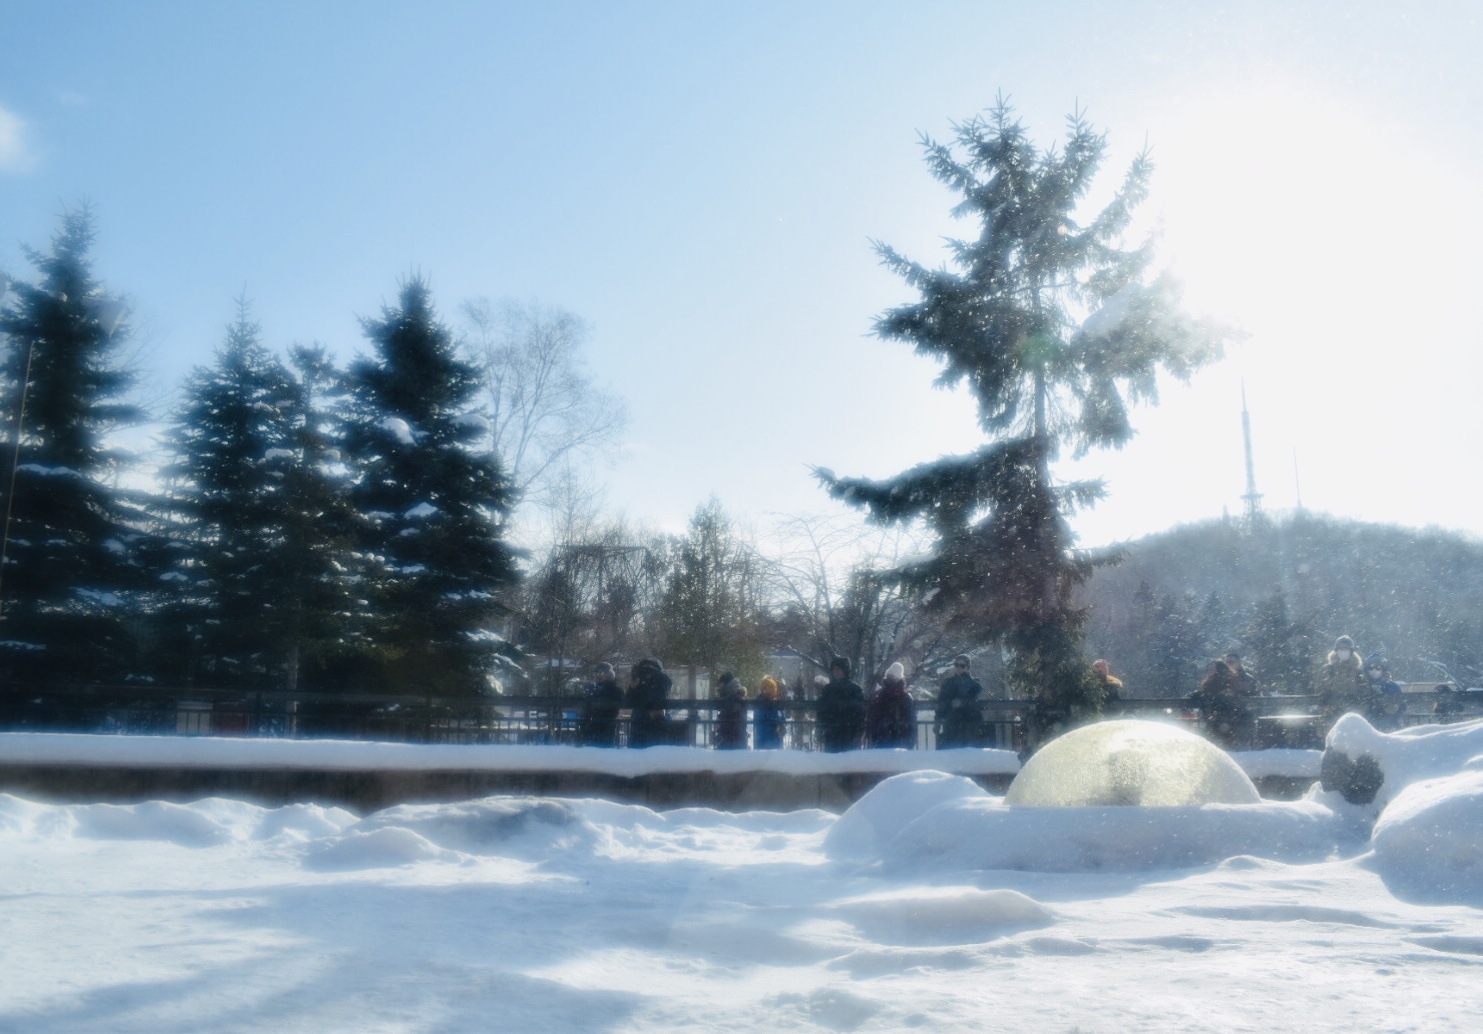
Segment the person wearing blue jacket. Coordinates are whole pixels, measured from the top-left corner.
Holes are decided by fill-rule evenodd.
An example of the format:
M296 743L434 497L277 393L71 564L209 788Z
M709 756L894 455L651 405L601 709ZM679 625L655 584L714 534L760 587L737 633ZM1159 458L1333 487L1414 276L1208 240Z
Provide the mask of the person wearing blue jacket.
M783 745L785 719L780 697L781 693L778 680L768 675L761 680L758 697L753 706L753 743L755 749L780 749Z

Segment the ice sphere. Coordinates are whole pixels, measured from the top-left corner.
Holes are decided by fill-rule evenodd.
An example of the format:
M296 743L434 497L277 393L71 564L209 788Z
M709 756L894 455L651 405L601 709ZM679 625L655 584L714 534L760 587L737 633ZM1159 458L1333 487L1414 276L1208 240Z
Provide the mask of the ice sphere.
M1028 760L1005 794L1005 804L1026 806L1071 807L1124 805L1165 806L1257 803L1261 799L1254 785L1241 768L1226 753L1207 740L1173 725L1141 720L1113 720L1077 728L1050 742Z

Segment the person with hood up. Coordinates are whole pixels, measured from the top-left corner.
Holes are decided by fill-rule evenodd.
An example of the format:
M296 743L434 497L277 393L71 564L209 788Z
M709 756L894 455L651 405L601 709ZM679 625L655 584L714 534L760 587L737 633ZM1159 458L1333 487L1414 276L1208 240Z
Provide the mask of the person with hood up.
M1224 657L1224 661L1228 668L1232 671L1237 694L1241 699L1249 699L1263 695L1252 673L1245 665L1239 653L1234 650L1229 650Z
M1325 733L1342 714L1351 711L1366 714L1372 694L1364 673L1360 656L1350 635L1340 635L1315 681L1318 698L1318 708L1322 719Z
M961 654L953 660L953 674L941 683L935 706L935 730L938 749L947 749L978 746L983 738L982 710L979 700L984 688L970 673L970 658Z
M1093 681L1101 690L1104 703L1111 703L1120 700L1123 687L1122 681L1111 674L1109 661L1102 659L1097 659L1092 663Z
M623 691L617 681L615 670L612 664L604 662L597 665L594 670L594 682L587 687L579 728L579 742L586 746L616 747L619 712L623 703Z
M737 677L730 671L721 676L718 691L719 704L713 742L716 749L746 749L745 688Z
M759 690L759 696L754 705L753 730L753 741L755 750L782 748L785 724L784 713L781 704L780 680L767 675L762 679Z
M650 657L638 661L631 669L626 701L631 713L628 743L630 747L642 748L664 743L667 739L666 707L672 680L664 671L658 659Z
M1464 711L1463 703L1450 684L1444 683L1436 686L1434 692L1434 703L1432 712L1439 724L1447 724L1461 720L1460 716Z
M820 690L816 711L818 728L823 751L840 752L859 748L864 730L865 703L863 689L850 679L850 662L844 657L834 657L830 665L830 680Z
M1209 662L1206 674L1197 692L1188 701L1199 709L1208 735L1226 750L1248 745L1254 737L1255 725L1254 718L1241 695L1236 674L1224 660L1214 659Z
M915 746L916 736L915 705L905 682L903 665L898 661L890 665L882 682L872 695L867 705L866 718L866 741L868 746L875 748L911 748Z

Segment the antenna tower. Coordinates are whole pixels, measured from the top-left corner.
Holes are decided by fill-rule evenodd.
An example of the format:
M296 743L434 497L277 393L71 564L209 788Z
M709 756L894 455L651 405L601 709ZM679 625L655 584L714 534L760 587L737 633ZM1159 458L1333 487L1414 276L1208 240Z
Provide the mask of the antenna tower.
M1241 388L1242 402L1242 422L1245 458L1246 480L1246 493L1241 497L1246 505L1246 518L1249 524L1257 522L1261 516L1260 500L1262 496L1256 489L1249 414L1247 406L1243 379Z
M1301 487L1296 447L1293 447L1293 464L1296 492L1296 509L1301 512L1303 508L1301 497Z

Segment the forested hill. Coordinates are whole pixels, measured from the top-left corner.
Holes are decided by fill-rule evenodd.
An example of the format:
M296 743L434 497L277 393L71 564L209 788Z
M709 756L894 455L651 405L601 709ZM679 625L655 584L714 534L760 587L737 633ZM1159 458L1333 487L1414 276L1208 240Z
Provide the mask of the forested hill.
M1303 691L1338 634L1351 634L1362 654L1384 653L1398 681L1443 681L1438 661L1465 684L1483 684L1483 542L1439 529L1417 530L1300 514L1277 521L1217 521L1181 527L1130 544L1120 564L1100 568L1082 592L1089 607L1087 650L1092 657L1108 657L1130 696L1169 696L1193 691L1209 660L1235 647L1268 687Z

